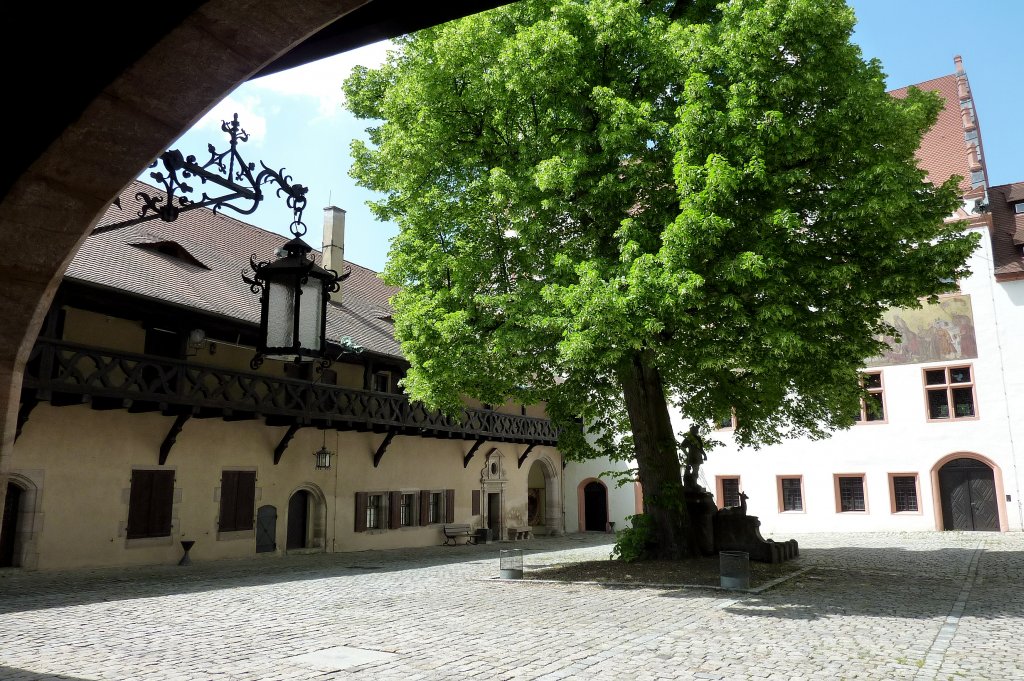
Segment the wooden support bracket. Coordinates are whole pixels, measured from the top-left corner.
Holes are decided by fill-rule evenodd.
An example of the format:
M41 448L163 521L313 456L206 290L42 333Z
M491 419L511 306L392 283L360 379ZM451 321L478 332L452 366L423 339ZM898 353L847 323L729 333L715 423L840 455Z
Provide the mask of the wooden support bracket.
M176 438L181 432L184 425L191 417L191 413L184 413L177 416L160 447L159 454L159 465L165 465L167 459L172 448L176 442Z
M375 468L378 466L382 458L389 446L392 440L396 434L396 430L390 430L387 434L374 455L373 460L373 464Z
M467 468L470 461L473 457L477 450L481 447L485 440L479 438L474 444L464 458L464 468Z
M291 424L280 442L274 450L274 465L278 465L288 445L296 433L302 426L298 424Z
M524 452L518 459L518 468L522 469L521 468L526 459L530 453L536 445L531 443Z

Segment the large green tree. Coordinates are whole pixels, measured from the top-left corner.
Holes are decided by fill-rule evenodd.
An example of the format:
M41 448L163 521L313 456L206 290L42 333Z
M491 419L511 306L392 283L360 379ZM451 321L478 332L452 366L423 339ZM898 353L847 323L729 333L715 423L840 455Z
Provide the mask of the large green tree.
M384 276L402 291L394 300L396 332L411 366L404 385L411 397L436 407L455 408L467 394L488 403L547 401L550 415L565 426L559 447L571 458L604 454L635 460L660 557L692 554L696 538L683 505L678 442L669 410L702 424L736 410L738 441L757 445L796 435L818 437L851 424L861 396L857 373L865 358L879 354L883 310L951 290L977 240L945 221L959 203L954 181L934 187L918 167L913 153L942 105L937 95L913 91L903 100L887 96L881 64L865 60L850 39L855 17L842 0L733 0L724 3L609 0L525 0L414 34L378 69L357 69L344 84L349 110L371 122L369 144L354 143L353 177L384 196L372 206L380 218L399 223ZM594 437L572 425L579 418Z

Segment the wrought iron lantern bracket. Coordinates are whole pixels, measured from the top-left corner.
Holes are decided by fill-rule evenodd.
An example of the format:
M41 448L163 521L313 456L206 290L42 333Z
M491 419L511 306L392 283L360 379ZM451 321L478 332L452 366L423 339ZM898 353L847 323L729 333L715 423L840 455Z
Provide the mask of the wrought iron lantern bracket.
M261 162L262 169L257 173L255 164L244 160L238 149L239 143L248 141L249 135L241 126L236 113L231 121L222 121L221 130L229 136L229 148L219 152L212 144L208 145L209 159L200 164L194 155L186 156L178 150L169 150L153 161L149 168L163 167L150 173L150 177L164 188L164 195L137 192L135 198L142 203L135 217L99 226L92 231L93 235L115 230L156 219L173 223L182 213L200 208L209 208L214 211L229 209L245 216L254 213L265 197L263 190L264 185L277 184L277 196L284 196L286 203L293 213L292 232L300 237L306 230L301 218L306 204L307 187L293 183L283 168L276 171ZM204 185L215 185L222 190L211 194L205 191L196 199L191 195L196 191L189 181L196 177ZM120 199L113 204L121 210Z

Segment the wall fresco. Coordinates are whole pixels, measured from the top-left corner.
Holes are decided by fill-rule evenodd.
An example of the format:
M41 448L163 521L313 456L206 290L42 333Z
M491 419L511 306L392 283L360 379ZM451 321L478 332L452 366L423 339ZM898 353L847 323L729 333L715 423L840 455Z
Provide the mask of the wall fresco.
M891 349L879 357L872 358L864 364L869 367L977 358L977 343L970 295L944 297L936 304L926 305L919 309L892 308L883 315L884 319L901 333L901 342L897 343L890 335L886 337Z

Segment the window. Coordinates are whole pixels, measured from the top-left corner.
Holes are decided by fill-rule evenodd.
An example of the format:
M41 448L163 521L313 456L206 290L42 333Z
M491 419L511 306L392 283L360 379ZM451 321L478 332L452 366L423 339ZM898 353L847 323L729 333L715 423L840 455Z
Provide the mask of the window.
M864 479L864 474L855 475L835 475L835 485L837 500L837 512L867 512Z
M1014 209L1014 212L1018 214L1024 213L1024 202L1018 202L1013 205Z
M365 529L382 529L383 503L383 494L368 494L367 497L365 513Z
M441 492L431 492L429 499L429 507L428 514L430 523L437 523L441 522L442 496Z
M449 523L454 522L454 489L444 490L424 490L420 492L420 526L439 523Z
M778 477L778 489L781 512L804 512L802 496L802 477Z
M861 399L860 412L854 419L859 422L885 422L885 412L881 372L866 372L861 375L861 385L867 394Z
M372 389L377 392L391 393L397 391L396 387L393 382L393 374L389 371L378 371L373 374L372 383Z
M256 471L234 471L224 470L222 474L221 482L219 528L220 532L239 531L249 531L254 529L254 512Z
M730 412L716 420L715 424L717 429L734 429L736 425L735 413L730 410Z
M740 493L740 477L725 477L719 476L717 479L719 506L722 508L741 506Z
M929 420L948 420L976 418L974 387L971 368L966 366L932 369L924 370Z
M893 513L919 513L920 509L918 501L917 474L890 474L891 509Z
M127 539L157 537L169 537L171 533L175 474L173 470L132 470L127 530Z
M415 494L404 493L400 495L399 527L406 527L414 525L413 518L415 505L414 500Z

